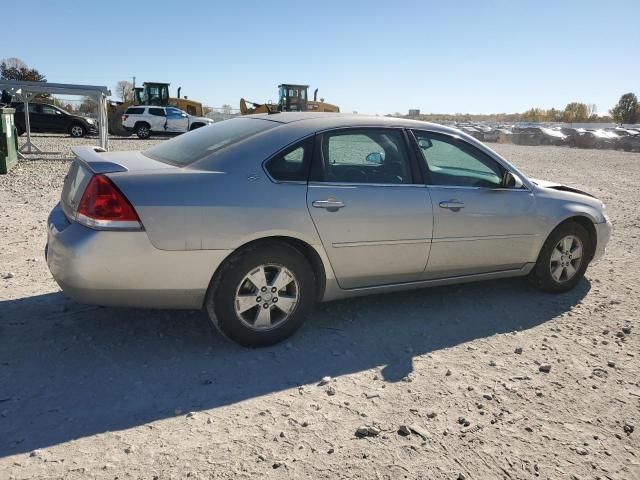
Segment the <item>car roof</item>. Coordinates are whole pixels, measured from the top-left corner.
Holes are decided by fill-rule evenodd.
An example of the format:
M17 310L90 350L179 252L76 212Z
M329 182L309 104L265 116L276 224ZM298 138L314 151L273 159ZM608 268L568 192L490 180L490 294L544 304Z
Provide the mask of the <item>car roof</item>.
M253 118L266 120L297 127L297 129L311 132L344 127L374 126L381 127L398 127L422 129L427 128L432 131L438 131L451 134L459 134L460 130L438 124L415 120L394 117L326 112L279 112L281 113L247 115L243 118Z

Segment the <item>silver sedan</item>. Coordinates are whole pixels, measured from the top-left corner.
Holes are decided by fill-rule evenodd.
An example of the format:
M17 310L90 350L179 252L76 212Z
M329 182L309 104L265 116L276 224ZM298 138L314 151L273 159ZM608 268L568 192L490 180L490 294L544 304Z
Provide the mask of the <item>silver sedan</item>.
M142 152L106 152L94 147L75 147L76 157L65 180L60 203L51 212L48 223L47 262L54 277L66 294L80 302L104 305L190 309L204 307L221 333L246 346L270 345L291 335L303 322L314 302L399 290L506 277L528 276L536 286L551 292L566 292L581 280L589 263L603 255L612 228L602 203L589 194L564 185L529 179L510 163L478 141L457 130L418 121L325 113L281 113L243 117L215 124L162 143Z

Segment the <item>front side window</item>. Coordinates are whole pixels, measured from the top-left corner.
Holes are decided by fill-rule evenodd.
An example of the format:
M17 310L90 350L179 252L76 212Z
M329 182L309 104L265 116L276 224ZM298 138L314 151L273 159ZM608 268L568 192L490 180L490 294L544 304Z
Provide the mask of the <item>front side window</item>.
M60 111L50 106L44 105L42 105L42 113L48 115L60 115L61 113Z
M410 163L406 148L403 134L400 130L380 129L350 129L323 134L321 145L321 168L314 174L314 180L326 182L355 183L399 184L413 184Z
M309 172L311 152L313 148L313 136L293 146L289 147L275 156L267 162L266 169L273 179L279 181L307 181Z
M501 187L504 173L504 168L497 162L465 141L444 135L429 132L413 131L417 144L431 177L431 184L436 185L495 188Z
M179 118L186 117L186 115L182 110L175 108L168 108L166 109L167 115L167 117L172 118Z

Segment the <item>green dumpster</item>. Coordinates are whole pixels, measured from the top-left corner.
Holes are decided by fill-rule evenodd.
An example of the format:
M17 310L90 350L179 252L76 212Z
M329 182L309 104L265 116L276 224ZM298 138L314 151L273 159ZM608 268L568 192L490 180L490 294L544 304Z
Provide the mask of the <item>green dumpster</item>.
M15 109L11 108L0 108L0 174L5 174L17 164L17 153L18 147L17 134L14 122L14 117Z

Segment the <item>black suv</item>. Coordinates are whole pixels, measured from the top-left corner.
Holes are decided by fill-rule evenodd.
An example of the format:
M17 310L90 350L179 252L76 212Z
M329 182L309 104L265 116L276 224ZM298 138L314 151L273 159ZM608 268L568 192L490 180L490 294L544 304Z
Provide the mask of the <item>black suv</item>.
M29 111L30 127L32 132L51 133L67 133L74 137L83 137L87 134L93 134L97 133L97 125L95 120L71 114L53 105L40 103L29 103ZM16 109L14 116L15 123L18 135L22 135L26 130L26 126L23 103L15 103L11 106Z

